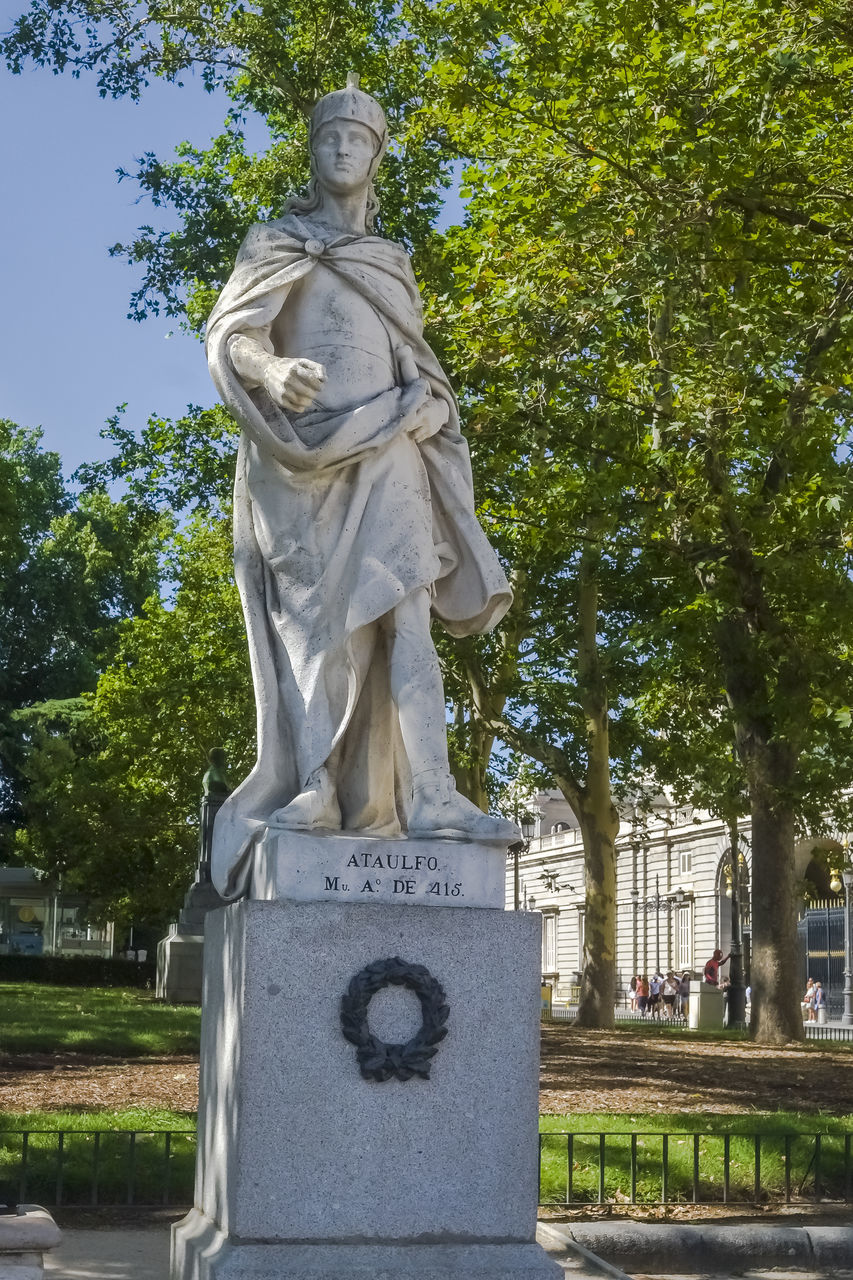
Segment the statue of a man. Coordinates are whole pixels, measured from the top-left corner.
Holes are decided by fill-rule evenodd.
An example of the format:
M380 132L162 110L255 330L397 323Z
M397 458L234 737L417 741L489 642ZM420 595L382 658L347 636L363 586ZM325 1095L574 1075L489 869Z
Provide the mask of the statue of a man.
M381 106L350 77L346 89L326 95L315 107L310 123L311 179L306 197L289 200L283 218L250 228L234 270L209 320L207 344L211 372L222 398L242 428L235 487L235 567L246 619L257 705L258 757L254 770L226 801L217 818L212 877L222 893L235 894L234 867L254 837L267 827L512 840L515 827L485 814L456 792L448 765L443 684L429 626L432 614L455 636L490 630L512 602L506 577L475 516L470 464L453 393L434 354L424 341L420 300L410 261L401 246L370 234L376 203L372 183L388 141Z

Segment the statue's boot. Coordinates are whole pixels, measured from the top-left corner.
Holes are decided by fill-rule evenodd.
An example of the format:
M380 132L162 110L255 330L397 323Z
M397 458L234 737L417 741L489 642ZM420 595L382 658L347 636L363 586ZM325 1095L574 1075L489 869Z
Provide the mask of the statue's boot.
M269 825L297 829L322 829L339 830L341 826L341 814L334 785L327 769L323 767L315 771L309 778L306 788L287 805L273 813L269 820Z
M415 778L412 807L407 826L409 836L462 837L511 843L519 839L519 829L511 822L485 813L470 801L457 792L453 778L447 774L437 777L433 774L420 779Z

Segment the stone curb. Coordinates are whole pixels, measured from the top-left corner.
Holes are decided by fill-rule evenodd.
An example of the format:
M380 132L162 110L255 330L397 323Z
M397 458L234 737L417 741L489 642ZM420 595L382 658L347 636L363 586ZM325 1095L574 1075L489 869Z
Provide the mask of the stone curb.
M567 1267L567 1274L572 1271L579 1277L603 1277L607 1280L631 1280L628 1276L610 1262L606 1261L579 1242L569 1237L566 1228L540 1222L537 1227L536 1237L538 1242L554 1260Z
M614 1266L629 1272L673 1273L742 1271L754 1267L799 1270L840 1270L853 1268L853 1227L791 1227L756 1225L686 1226L631 1223L574 1223L570 1224L539 1224L539 1239L553 1256L557 1256L560 1239L565 1247L580 1246Z

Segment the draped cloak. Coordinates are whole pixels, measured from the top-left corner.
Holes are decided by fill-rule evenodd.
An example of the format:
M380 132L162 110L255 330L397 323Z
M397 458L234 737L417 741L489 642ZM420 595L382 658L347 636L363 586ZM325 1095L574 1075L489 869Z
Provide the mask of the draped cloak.
M490 630L510 607L511 593L503 571L476 518L468 447L460 433L456 401L435 355L424 340L420 298L408 256L399 244L372 236L333 235L306 220L290 215L251 228L207 326L209 368L220 396L242 428L234 492L235 573L245 616L257 709L258 757L252 772L223 805L216 818L211 869L215 886L228 899L246 890L251 847L274 811L296 797L336 746L340 753L338 790L344 829L390 835L399 834L410 777L389 686L388 660L381 633L366 675L352 660L357 636L420 587L430 589L432 612L454 636ZM448 406L448 423L436 434L417 444L408 433L416 390L399 384L364 403L288 416L262 388L246 389L229 359L229 340L248 331L273 355L296 355L274 349L274 324L295 284L320 264L335 273L342 290L353 289L371 305L388 334L391 355L403 344L411 346L419 375Z

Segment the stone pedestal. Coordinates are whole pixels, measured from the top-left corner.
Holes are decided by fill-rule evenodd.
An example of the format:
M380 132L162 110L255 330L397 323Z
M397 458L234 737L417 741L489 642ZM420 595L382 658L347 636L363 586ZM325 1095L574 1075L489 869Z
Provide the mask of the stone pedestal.
M48 1211L36 1205L18 1205L16 1213L0 1215L0 1280L41 1280L44 1275L44 1254L59 1245L61 1232Z
M157 959L156 998L171 1003L200 1004L202 992L204 940L203 934L189 934L181 932L178 922L171 926L169 934L157 944Z
M540 917L494 909L332 902L242 901L210 915L206 934L196 1209L173 1229L172 1280L351 1280L448 1280L482 1276L483 1280L554 1280L561 1271L535 1242L538 1176L538 1072ZM425 968L445 992L447 1034L428 1063L429 1078L366 1079L341 1026L341 999L358 973L392 956ZM386 1043L410 1042L422 1026L422 1008L413 990L387 985L374 995L368 1007L369 1031Z
M690 1029L707 1030L718 1030L724 1027L724 993L717 987L703 981L694 981L690 983L688 1014L688 1024Z
M200 1004L202 995L204 937L205 921L209 913L223 905L223 900L210 881L210 869L203 850L194 882L185 896L184 904L177 921L171 925L169 933L157 945L156 998L167 1002ZM206 797L202 807L202 830L206 823L212 828L212 819L208 817L209 805Z

